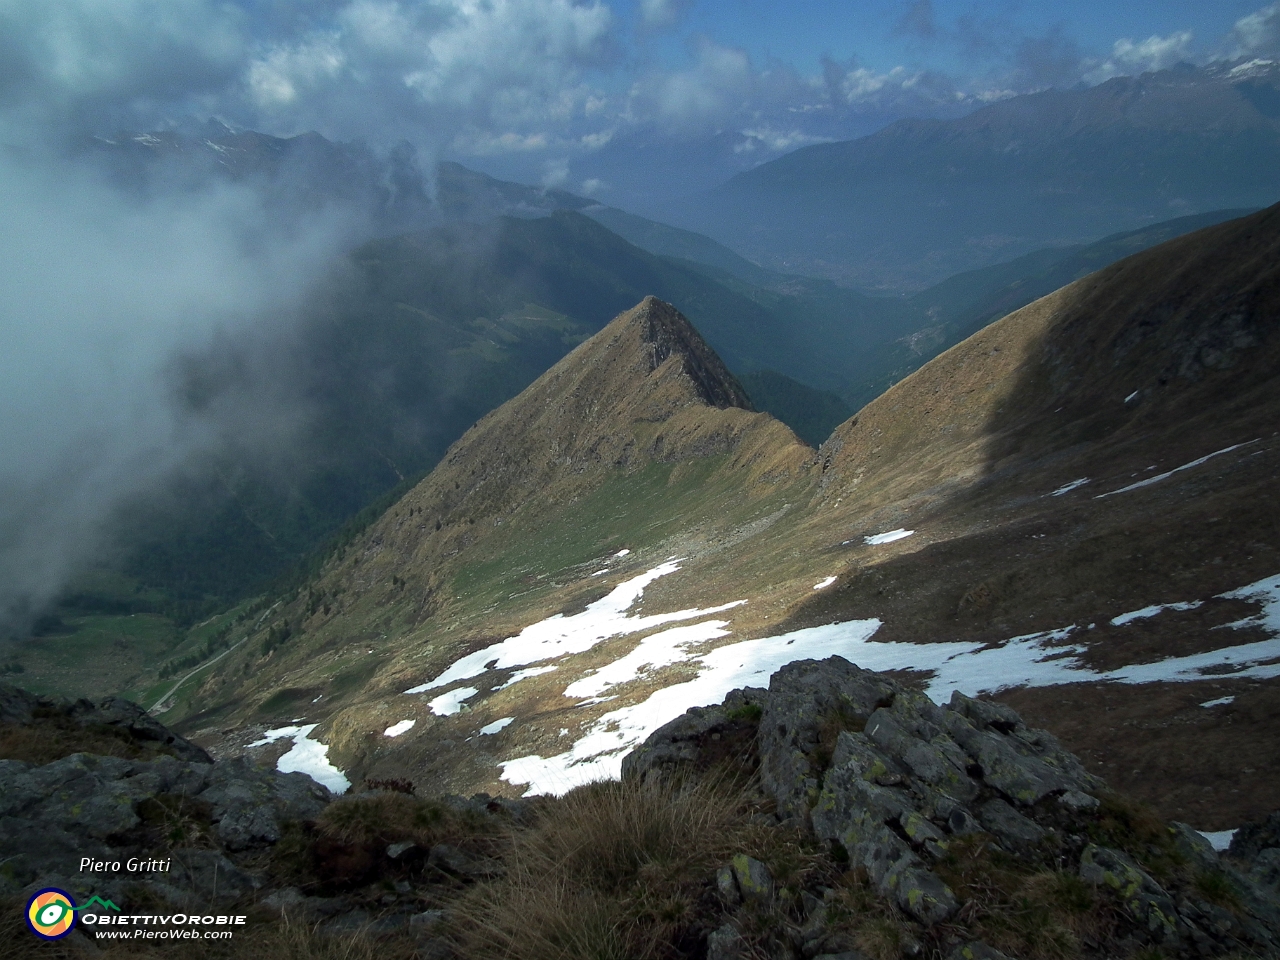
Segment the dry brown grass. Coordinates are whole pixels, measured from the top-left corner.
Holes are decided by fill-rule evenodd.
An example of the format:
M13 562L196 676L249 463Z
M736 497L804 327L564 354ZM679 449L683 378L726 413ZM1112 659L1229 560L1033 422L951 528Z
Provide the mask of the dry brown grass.
M1109 932L1109 912L1099 900L1095 889L1073 873L1029 867L1004 854L990 850L983 835L952 841L947 858L938 866L938 872L964 902L957 919L974 935L1002 951L1031 960L1065 960L1079 956L1083 939L1105 940Z
M77 753L87 753L133 759L149 757L171 752L165 749L148 750L131 738L127 731L107 726L80 726L69 720L55 719L46 719L30 725L6 723L0 725L0 759L18 760L36 765L44 765Z
M342 797L329 804L316 821L319 835L347 844L385 844L400 841L411 841L425 847L442 842L452 842L494 829L485 817L454 810L440 802L397 792L357 794Z
M475 888L458 903L456 933L460 952L469 957L499 956L519 960L639 960L669 956L705 912L710 879L718 866L740 851L766 857L759 844L762 831L751 823L753 809L743 793L723 783L676 785L667 783L603 782L575 789L545 809L536 825L511 836L506 879Z

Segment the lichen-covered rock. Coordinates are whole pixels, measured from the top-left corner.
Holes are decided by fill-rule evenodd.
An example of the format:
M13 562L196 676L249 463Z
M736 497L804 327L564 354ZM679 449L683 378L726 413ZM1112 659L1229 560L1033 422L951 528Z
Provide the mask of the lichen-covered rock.
M732 872L743 900L759 904L767 904L774 896L774 881L766 865L760 861L744 854L739 854L734 857L731 863Z
M716 875L716 884L719 895L726 905L730 907L737 907L742 901L742 897L732 865L727 863L719 868Z
M238 759L213 763L179 760L166 755L144 761L78 753L39 767L17 761L0 761L0 877L0 891L15 892L50 876L68 877L72 893L119 895L124 886L141 878L120 870L79 870L81 859L125 864L130 858L175 860L167 875L151 877L158 895L172 902L218 883L221 897L246 895L256 886L218 851L186 851L183 869L167 848L192 832L204 831L230 852L264 846L280 839L285 822L315 819L332 797L327 789L301 773L283 774Z
M1076 808L1096 807L1098 782L1049 734L1027 728L1011 709L958 695L944 708L884 677L837 658L791 664L773 676L760 727L761 779L783 814L809 819L818 838L839 843L854 864L864 867L877 888L922 922L932 923L951 915L958 905L953 893L926 865L945 856L951 838L985 832L1012 854L1021 852L1046 837L1046 829L1020 812L1050 796L1070 794Z
M947 960L1012 960L1012 958L981 941L972 941L957 946L948 956Z
M1007 849L1015 849L1021 846L1030 846L1045 838L1045 830L1032 820L1019 813L1001 798L994 798L981 805L978 810L978 817L983 826Z
M505 874L505 867L499 860L485 857L475 857L450 844L439 844L432 847L428 855L427 864L451 874L471 880L491 879Z
M208 785L194 796L211 806L211 817L221 841L231 850L241 850L279 841L284 822L314 819L333 796L327 789L303 773L282 774L257 767L245 759L239 758L213 764L208 775Z
M1082 852L1079 871L1081 878L1096 885L1104 885L1114 891L1134 916L1145 922L1148 930L1160 940L1176 940L1176 906L1168 893L1124 852L1091 844Z
M964 877L960 865L986 860L998 871L1020 868L1046 876L1070 869L1114 899L1109 916L1124 916L1124 931L1109 946L1126 955L1148 945L1171 955L1215 956L1243 946L1270 956L1280 939L1280 907L1261 878L1280 875L1280 846L1261 848L1240 870L1221 860L1202 837L1186 825L1172 824L1169 837L1131 835L1124 851L1089 842L1114 835L1124 806L1050 734L1027 727L1011 708L956 694L942 707L889 678L835 658L793 663L775 673L768 690L730 694L725 703L759 705L759 783L781 818L827 842L833 857L925 930L962 930L967 913L944 877ZM627 777L656 771L705 767L707 736L730 712L724 705L691 712L656 732L624 767ZM792 947L806 956L847 949L848 942L826 932L827 912L811 894L801 892L807 920L792 931ZM751 872L734 863L717 874L718 902L731 916L762 908L765 897L748 893ZM999 960L1004 955L976 939L945 947L955 960ZM737 956L743 916L711 935L723 956ZM1196 885L1216 886L1234 904L1230 909L1207 902ZM769 909L778 910L787 890L774 891ZM1160 871L1161 882L1143 864L1150 854Z
M1280 848L1280 810L1271 814L1263 821L1244 824L1234 833L1226 854L1231 858L1246 862L1252 861L1265 850Z
M746 945L740 930L733 923L726 923L709 934L707 940L707 960L742 960L745 956L745 949Z
M785 666L773 675L761 716L759 733L760 775L766 791L776 799L780 815L806 818L819 793L819 770L815 768L814 756L821 750L824 732L834 727L861 730L875 711L892 703L900 688L883 676L856 667L839 657L821 661L798 661Z

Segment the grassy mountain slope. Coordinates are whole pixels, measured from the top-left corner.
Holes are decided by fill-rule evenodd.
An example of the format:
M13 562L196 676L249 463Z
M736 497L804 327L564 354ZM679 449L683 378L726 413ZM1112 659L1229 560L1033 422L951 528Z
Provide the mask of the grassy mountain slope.
M691 536L690 517L702 527L693 535L714 544L744 522L777 515L787 497L812 485L813 452L773 418L752 412L742 388L679 313L649 297L559 362L519 397L485 417L456 443L436 469L297 594L276 608L259 633L208 682L171 711L190 725L265 717L324 696L334 711L346 706L351 728L368 721L371 690L404 688L429 665L468 651L478 639L598 598L603 581L582 580L583 572L622 549L648 556ZM364 749L362 734L348 745L357 754Z
M1079 682L1009 690L1001 695L1065 739L1097 772L1202 828L1222 828L1275 807L1280 785L1273 756L1280 684L1269 675L1211 671L1192 682L1115 685L1089 673L1216 651L1269 636L1254 601L1213 597L1274 575L1280 565L1280 530L1275 515L1280 304L1280 207L1141 252L1017 311L931 361L843 424L813 458L780 425L735 407L713 408L688 391L637 390L647 339L618 331L647 309L620 319L462 440L442 465L300 593L282 600L240 650L174 709L208 744L235 749L228 727L304 716L323 721L333 757L355 775L403 776L459 788L503 789L496 761L566 748L593 720L703 669L696 665L642 672L607 707L565 696L566 683L591 676L636 646L628 635L555 663L557 670L507 689L495 672L462 712L441 714L402 691L551 613L577 614L619 582L678 555L681 573L655 581L644 593L640 614L747 603L714 615L727 622L720 645L853 619L882 621L871 643L918 671L950 669L930 644L943 640L968 644L969 653L1022 649L1013 639L1046 631L1038 657L1073 657ZM1151 605L1201 600L1202 604L1112 625L1111 618ZM410 716L415 735L394 742L379 731ZM475 738L479 725L516 717L500 736ZM912 535L880 545L863 538L900 527ZM1227 697L1241 707L1222 713L1198 705Z
M577 214L469 223L377 241L358 250L291 336L276 346L269 370L254 369L253 356L231 344L186 364L181 391L193 405L238 402L265 388L268 409L284 404L298 423L293 442L268 451L233 438L221 455L190 470L163 497L151 496L123 511L118 540L133 548L124 561L81 578L34 643L0 650L0 661L36 688L68 693L133 693L208 647L206 636L190 627L293 570L331 536L349 537L403 494L474 421L515 394L617 311L652 290L682 304L715 346L734 360L757 407L782 419L813 445L850 412L816 384L858 399L898 379L946 345L971 318L1020 303L1095 265L1197 224L1196 217L1172 222L1076 251L1047 251L1022 261L960 277L908 301L870 298L823 280L772 275L772 288L757 287L710 267L650 256ZM62 669L63 662L85 663L91 681ZM473 196L483 185L470 185L458 195Z

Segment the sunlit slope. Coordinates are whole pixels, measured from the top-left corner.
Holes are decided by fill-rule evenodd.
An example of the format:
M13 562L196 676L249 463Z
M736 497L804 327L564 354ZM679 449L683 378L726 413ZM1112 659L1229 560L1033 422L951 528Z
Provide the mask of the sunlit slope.
M398 776L462 791L545 789L586 769L607 771L608 750L698 695L718 698L723 677L768 682L761 665L834 652L994 693L1007 697L1070 740L1099 771L1205 827L1274 806L1280 790L1247 755L1274 743L1279 689L1248 643L1271 644L1276 632L1258 612L1280 563L1277 511L1277 274L1280 210L1269 210L1141 253L1017 311L938 357L845 422L815 456L774 420L743 410L739 388L674 310L651 299L611 324L457 443L440 467L296 596L287 597L189 703L206 709L184 723L207 743L236 747L257 735L243 725L278 726L306 718L351 778ZM1158 731L1141 738L1119 736L1105 718L1114 683L1123 683L1124 722ZM1198 705L1228 697L1260 706L1230 721ZM1185 768L1185 758L1213 747L1213 776ZM1177 678L1133 665L1181 663ZM1206 673L1193 664L1220 655L1228 667ZM1194 794L1166 789L1170 780L1195 784Z
M258 639L232 657L195 699L225 716L287 718L296 706L327 694L325 706L403 686L472 644L608 591L587 575L599 561L626 548L633 554L625 566L696 541L712 544L811 490L814 452L775 419L750 411L746 395L727 369L675 308L649 297L564 358L515 399L483 418L452 447L439 466L325 568L315 581L276 608ZM297 695L280 698L280 688L295 689Z

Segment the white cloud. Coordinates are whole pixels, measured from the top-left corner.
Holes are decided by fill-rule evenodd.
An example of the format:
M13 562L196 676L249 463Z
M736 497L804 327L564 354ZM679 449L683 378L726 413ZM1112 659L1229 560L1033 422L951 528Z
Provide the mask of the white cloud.
M257 338L269 339L288 325L290 312L347 241L342 222L325 214L297 222L268 212L249 188L225 185L142 201L121 195L86 171L66 162L0 157L0 206L6 228L0 232L0 343L0 521L0 625L29 605L37 610L105 540L104 525L122 499L146 493L194 456L218 448L223 433L279 451L290 443L305 411L264 395L220 397L202 411L187 410L172 396L175 357L199 353L227 336L246 347Z
M547 189L563 187L568 180L569 172L567 160L557 158L543 163L543 173L540 184Z
M1115 41L1110 57L1084 74L1085 82L1096 84L1116 76L1131 75L1166 69L1191 58L1190 48L1194 35L1189 31L1180 31L1164 37L1154 35L1140 42L1125 38Z
M722 46L705 40L698 45L695 62L687 69L652 73L638 81L632 88L628 113L635 120L652 120L686 129L713 126L726 122L750 103L757 84L757 76L749 57L744 50Z
M24 0L0 0L0 105L30 121L46 124L59 117L74 119L84 114L113 113L123 106L166 102L182 105L236 82L247 44L246 19L239 10L202 0L67 0L37 4Z
M677 25L693 5L693 0L640 0L639 15L642 28L649 30L665 30Z
M346 62L336 35L325 38L319 38L306 45L291 47L279 47L248 65L247 82L253 100L259 107L269 110L287 107L296 102L300 92L312 91L322 83L337 78Z
M811 135L796 129L781 131L765 126L740 131L745 140L733 147L736 153L750 153L758 150L779 153L816 143L829 142L831 138Z
M1235 58L1250 56L1280 55L1280 3L1274 3L1238 20L1228 38L1228 56Z
M496 133L512 129L524 137L573 124L607 102L581 82L587 72L610 67L616 47L613 14L604 0L334 0L320 5L304 0L282 0L268 7L248 0L63 0L53 3L0 0L0 109L9 128L48 129L51 124L105 133L122 127L149 128L190 113L221 115L243 126L286 135L314 129L332 138L443 144L469 126Z

